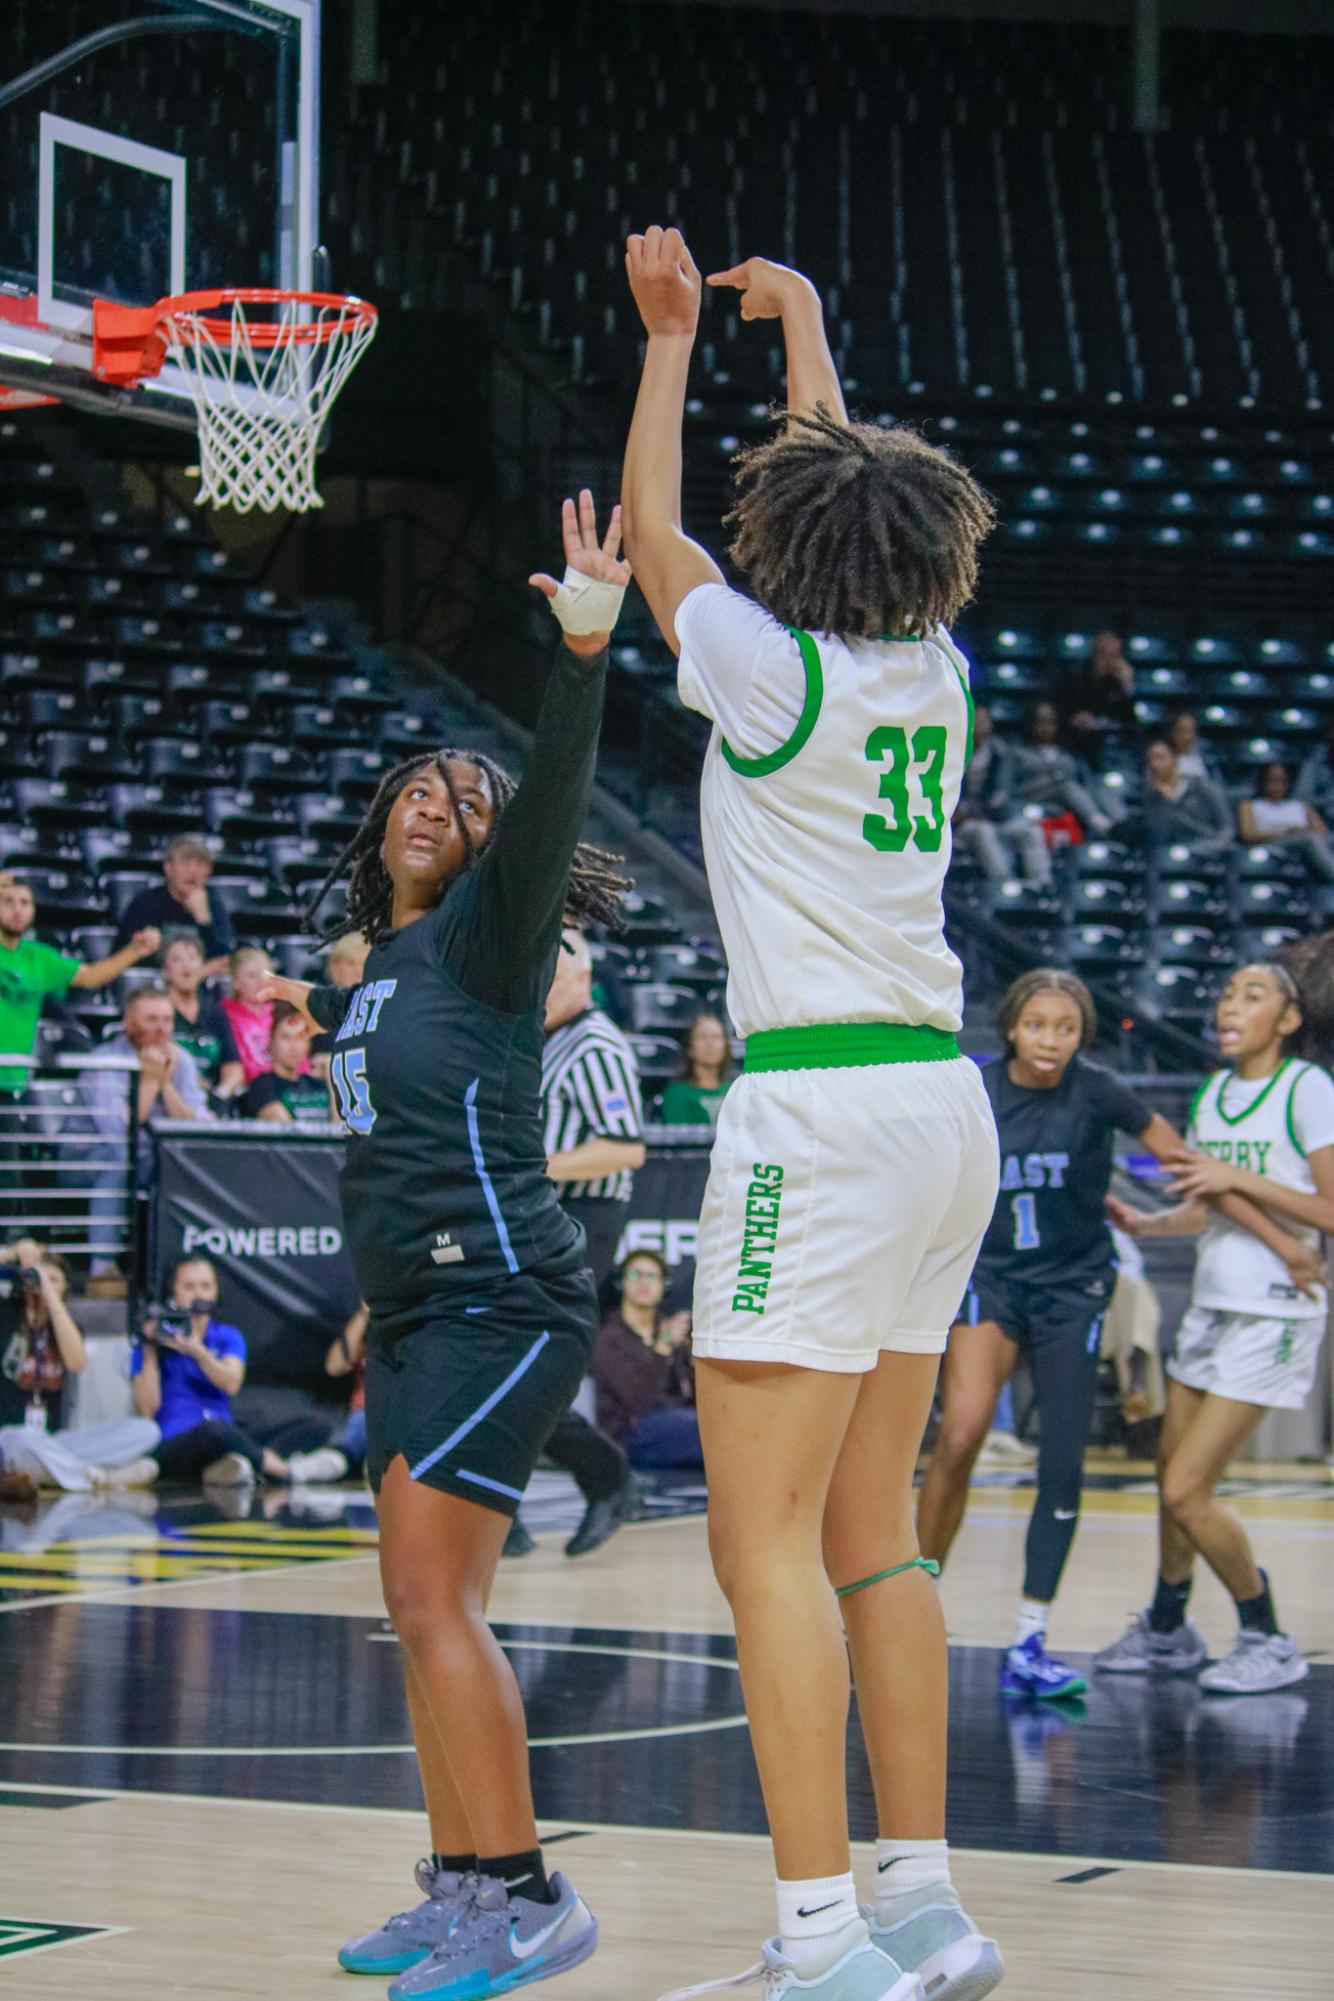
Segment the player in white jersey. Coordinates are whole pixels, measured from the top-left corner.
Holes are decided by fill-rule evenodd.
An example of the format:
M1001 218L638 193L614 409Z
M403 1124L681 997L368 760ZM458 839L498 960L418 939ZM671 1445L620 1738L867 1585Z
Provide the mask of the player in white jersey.
M1240 1631L1231 1654L1199 1675L1202 1688L1227 1695L1265 1693L1304 1678L1309 1669L1294 1640L1278 1627L1268 1576L1257 1567L1242 1523L1215 1495L1218 1481L1268 1408L1300 1409L1311 1390L1328 1311L1322 1233L1334 1230L1334 1079L1304 1055L1323 1052L1334 934L1327 934L1290 963L1249 963L1232 976L1217 1006L1217 1036L1228 1067L1209 1077L1196 1097L1173 1185L1184 1205L1150 1216L1117 1201L1111 1204L1116 1222L1138 1236L1200 1233L1190 1304L1177 1333L1160 1446L1160 1572L1154 1598L1120 1639L1094 1658L1102 1672L1194 1672L1207 1660L1206 1643L1185 1615L1197 1551L1236 1601ZM1287 1259L1205 1202L1231 1193L1250 1198L1281 1224L1291 1243Z
M945 629L970 594L992 509L964 470L909 431L849 423L815 291L801 275L757 258L709 281L742 292L742 318L780 318L788 357L788 425L740 461L732 557L755 596L740 596L680 526L681 427L701 281L677 231L651 230L627 244L629 278L649 339L626 461L623 498L635 572L679 667L681 699L714 722L700 798L705 854L729 965L729 1011L747 1042L745 1072L722 1106L700 1233L693 1336L715 1569L733 1610L747 1709L775 1851L780 1928L764 1953L771 2001L922 2001L979 2001L1001 1978L1001 1957L958 1906L944 1840L947 1663L943 1618L913 1529L912 1478L948 1328L995 1201L998 1145L980 1075L959 1053L961 969L944 941L941 891L972 722L966 667ZM860 1915L850 1867L845 1779L850 1650L878 1808L877 1897Z

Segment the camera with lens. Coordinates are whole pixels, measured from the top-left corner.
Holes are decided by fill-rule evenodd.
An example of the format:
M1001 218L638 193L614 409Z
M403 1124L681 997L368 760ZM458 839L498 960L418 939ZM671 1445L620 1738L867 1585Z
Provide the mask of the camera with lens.
M150 1310L150 1317L155 1323L158 1334L170 1341L179 1341L188 1337L191 1330L191 1317L189 1311L172 1305L164 1305Z
M41 1278L39 1270L35 1267L21 1267L19 1273L19 1280L22 1287L25 1291L34 1292L41 1291Z

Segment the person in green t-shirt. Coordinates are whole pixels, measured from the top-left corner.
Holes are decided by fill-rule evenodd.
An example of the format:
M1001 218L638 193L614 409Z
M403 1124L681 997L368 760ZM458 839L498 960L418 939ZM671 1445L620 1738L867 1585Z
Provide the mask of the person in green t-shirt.
M157 952L161 934L151 927L137 932L123 949L105 958L89 962L70 957L26 935L36 920L35 900L30 886L11 872L0 872L0 1057L31 1058L43 1002L48 995L62 998L72 988L95 990L107 986L129 967ZM29 1072L22 1064L0 1062L0 1090L16 1093L26 1088Z
M716 1125L719 1110L733 1079L733 1063L727 1028L720 1016L704 1009L694 1018L683 1044L683 1066L681 1076L667 1085L659 1102L659 1118L664 1125Z

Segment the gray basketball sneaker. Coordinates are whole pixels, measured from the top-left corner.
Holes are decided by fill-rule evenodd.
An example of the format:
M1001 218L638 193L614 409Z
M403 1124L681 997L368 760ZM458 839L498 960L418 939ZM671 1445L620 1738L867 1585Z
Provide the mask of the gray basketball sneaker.
M1158 1673L1189 1674L1196 1672L1208 1658L1207 1646L1197 1628L1188 1620L1170 1633L1160 1634L1151 1629L1145 1610L1134 1614L1126 1631L1117 1641L1093 1655L1092 1666L1096 1672L1132 1674Z
M413 1910L395 1915L377 1929L347 1941L338 1952L338 1963L348 1972L388 1977L406 1971L425 1959L443 1942L459 1909L463 1886L469 1879L457 1873L437 1870L429 1857L417 1862L414 1876L426 1900Z
M474 1875L466 1879L461 1902L448 1935L427 1958L396 1979L388 1990L390 2001L485 2001L487 1997L567 1971L588 1958L596 1950L598 1923L566 1878L558 1871L549 1878L555 1901L545 1903L509 1896L503 1881Z
M878 1899L875 1905L863 1908L873 1944L907 1971L917 1974L928 2001L983 2001L1003 1979L1004 1965L997 1943L981 1934L965 1913L952 1886L942 1883L890 1898Z
M1281 1633L1267 1635L1240 1629L1233 1649L1226 1657L1204 1671L1199 1678L1199 1686L1210 1694L1259 1695L1283 1688L1305 1679L1309 1672L1309 1664L1290 1635Z

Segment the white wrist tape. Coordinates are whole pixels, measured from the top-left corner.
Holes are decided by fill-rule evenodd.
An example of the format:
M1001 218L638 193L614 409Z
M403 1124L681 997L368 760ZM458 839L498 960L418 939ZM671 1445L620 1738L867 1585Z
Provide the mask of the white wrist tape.
M549 601L552 612L564 631L575 637L614 630L624 599L626 587L593 579L568 566L554 598Z

